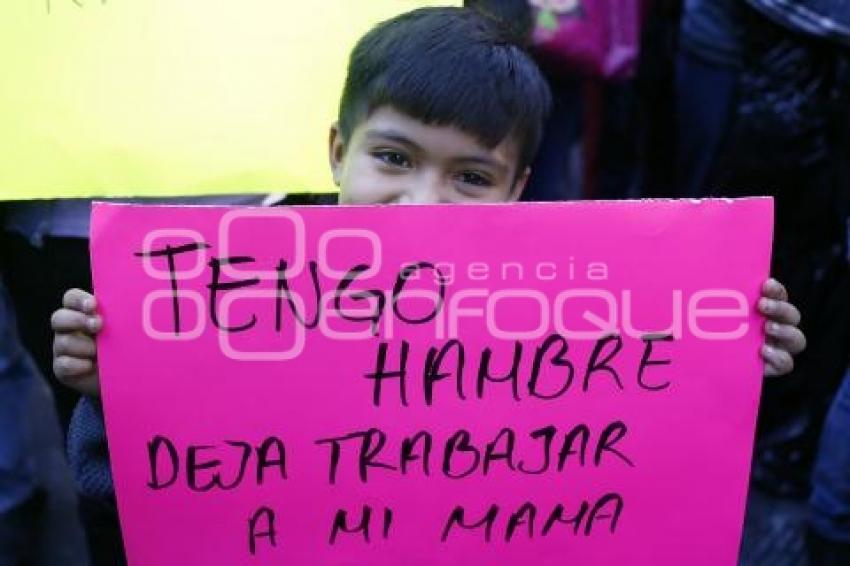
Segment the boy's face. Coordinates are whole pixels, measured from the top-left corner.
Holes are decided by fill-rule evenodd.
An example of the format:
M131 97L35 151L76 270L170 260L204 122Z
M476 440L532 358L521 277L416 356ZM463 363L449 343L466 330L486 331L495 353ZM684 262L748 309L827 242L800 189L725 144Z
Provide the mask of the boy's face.
M504 202L518 200L531 170L518 171L519 149L515 141L510 138L492 149L483 146L473 137L454 127L427 125L389 107L381 107L356 127L349 140L343 140L336 125L331 128L330 143L330 160L335 182L340 188L340 204L439 203L466 202Z

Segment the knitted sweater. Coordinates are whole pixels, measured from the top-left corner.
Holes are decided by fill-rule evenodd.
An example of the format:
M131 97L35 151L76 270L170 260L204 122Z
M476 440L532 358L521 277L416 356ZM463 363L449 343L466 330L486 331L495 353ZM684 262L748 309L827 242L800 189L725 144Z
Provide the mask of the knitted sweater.
M116 510L114 486L110 465L102 406L99 400L88 396L83 396L77 406L70 424L68 436L68 450L70 462L79 494L83 497L99 502Z

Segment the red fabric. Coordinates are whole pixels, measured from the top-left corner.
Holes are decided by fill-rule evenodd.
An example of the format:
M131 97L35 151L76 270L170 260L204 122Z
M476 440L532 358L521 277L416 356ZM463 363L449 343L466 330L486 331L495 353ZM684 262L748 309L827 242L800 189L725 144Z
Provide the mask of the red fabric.
M536 20L533 35L533 43L536 53L550 65L585 76L615 80L629 79L634 75L637 63L645 0L530 0Z

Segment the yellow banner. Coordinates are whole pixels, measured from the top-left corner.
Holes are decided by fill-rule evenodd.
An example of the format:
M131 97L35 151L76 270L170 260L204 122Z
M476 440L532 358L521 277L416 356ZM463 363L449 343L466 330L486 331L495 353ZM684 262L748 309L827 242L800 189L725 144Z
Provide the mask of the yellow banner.
M360 36L379 21L420 6L461 3L418 0L2 0L0 16L0 199L106 196L168 196L219 193L332 191L327 162L328 127L335 118L349 51Z

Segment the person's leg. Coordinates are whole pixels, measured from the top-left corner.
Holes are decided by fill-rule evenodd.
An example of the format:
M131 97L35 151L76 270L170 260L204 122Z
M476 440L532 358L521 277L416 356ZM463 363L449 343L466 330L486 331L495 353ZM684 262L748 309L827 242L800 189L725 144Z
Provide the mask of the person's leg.
M11 303L0 279L0 564L25 564L35 560L34 551L38 538L38 526L43 509L44 498L35 476L34 464L27 446L27 401L33 381L29 366L24 359L26 355L19 342Z
M28 408L30 395L35 382L34 369L19 342L11 303L0 280L0 564L27 564L34 563L39 540L40 526L45 506L45 495L36 477L35 462L29 446Z
M850 564L850 372L848 372L833 402L824 427L812 478L813 488L810 504L810 514L811 530L809 540L812 566Z
M88 562L71 479L63 448L53 400L44 379L19 341L11 302L0 280L0 564L67 564L85 566Z
M571 162L575 147L580 137L581 105L579 81L552 81L553 108L545 126L540 149L532 166L532 174L521 200L526 201L553 201L576 200L581 198L581 186L580 178L574 174Z
M66 290L75 287L91 290L90 261L88 251L88 240L83 238L45 238L43 246L37 247L18 234L8 234L4 247L5 274L7 285L15 306L21 340L41 372L48 380L55 400L61 429L65 433L79 395L53 378L52 361L52 332L50 326L50 316L61 304L62 296Z
M0 370L0 564L27 564L35 561L35 551L38 540L38 528L44 508L44 494L39 490L26 449L25 415L26 399L29 393L29 379L23 374L11 375L19 369L8 365ZM0 366L5 365L5 360L0 359Z
M80 496L80 511L85 527L88 548L91 555L91 566L122 566L127 564L120 527L116 509L110 505L106 505L102 501Z
M638 97L636 81L631 80L620 84L607 84L603 86L603 108L597 162L596 185L592 198L611 200L641 197L638 190L640 170L638 151L639 139L638 114Z
M24 360L31 368L33 377L26 406L27 424L27 448L33 461L36 480L44 494L44 506L38 527L37 564L68 564L84 566L88 563L88 553L73 479L65 454L63 439L50 389L44 377L40 375L31 359Z
M679 52L676 65L676 147L673 196L683 198L695 198L707 196L710 192L709 184L718 154L730 126L737 84L737 72L736 68L714 65L685 52Z

